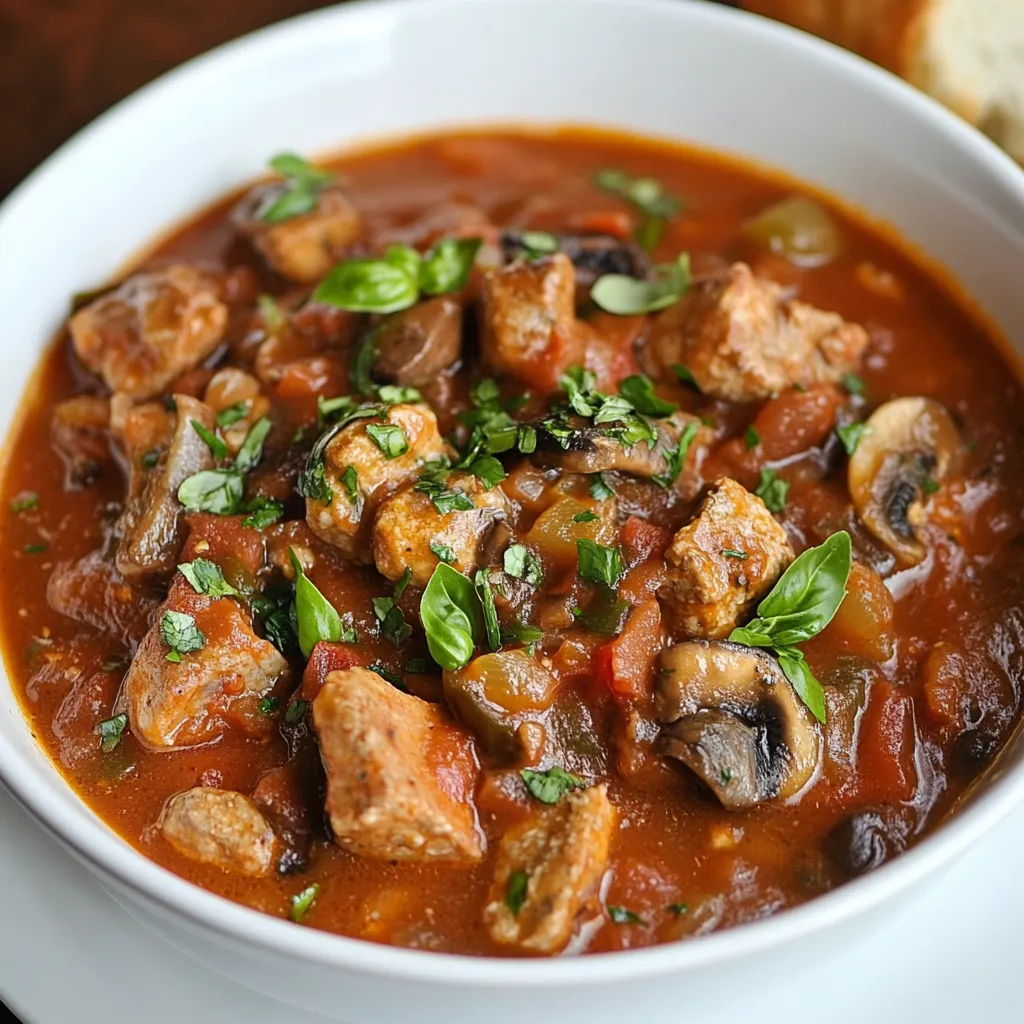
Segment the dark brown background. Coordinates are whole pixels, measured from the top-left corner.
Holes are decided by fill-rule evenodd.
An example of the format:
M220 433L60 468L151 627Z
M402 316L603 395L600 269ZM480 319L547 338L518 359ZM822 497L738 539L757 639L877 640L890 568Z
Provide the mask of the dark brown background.
M223 42L283 18L328 5L328 0L0 0L0 198L68 137L122 97L176 65Z
M68 137L122 97L186 59L254 29L301 12L328 5L324 0L0 0L0 196L7 192Z

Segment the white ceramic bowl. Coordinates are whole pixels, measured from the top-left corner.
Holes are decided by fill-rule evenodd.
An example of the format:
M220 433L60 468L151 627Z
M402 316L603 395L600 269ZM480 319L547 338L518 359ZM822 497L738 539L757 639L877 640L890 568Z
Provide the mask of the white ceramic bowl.
M66 310L68 296L113 273L156 235L259 171L268 155L285 148L314 153L358 140L461 123L599 123L682 139L754 158L823 187L888 222L950 270L1019 347L1024 343L1024 174L981 136L895 79L832 47L753 17L687 0L394 0L325 10L252 35L187 65L120 105L60 150L0 208L0 426L6 431L40 353ZM356 1024L584 1021L594 1024L637 1018L650 1022L693 1020L734 986L776 985L793 959L834 954L888 912L891 901L963 852L1024 796L1024 750L1019 742L967 810L912 852L864 879L778 917L694 941L608 956L542 961L487 960L394 949L323 934L238 907L172 876L128 848L78 800L38 749L4 678L0 683L0 777L19 800L92 870L126 909L203 962L270 996Z

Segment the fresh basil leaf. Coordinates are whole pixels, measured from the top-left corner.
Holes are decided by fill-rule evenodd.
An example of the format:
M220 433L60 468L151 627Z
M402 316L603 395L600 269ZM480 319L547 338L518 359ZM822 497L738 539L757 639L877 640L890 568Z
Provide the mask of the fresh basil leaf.
M438 493L432 493L430 497L437 511L443 515L458 511L470 511L476 507L473 503L463 492L455 490L445 490Z
M753 647L772 648L774 645L771 637L759 629L760 620L755 619L747 626L734 628L730 634L729 641Z
M591 300L603 310L612 314L625 316L646 314L667 308L680 300L689 287L690 281L689 253L681 253L674 263L657 265L652 268L650 279L642 280L619 274L605 274L595 282L591 290Z
M544 573L541 561L535 554L522 544L513 544L505 550L503 557L503 568L506 573L521 580L534 587L538 586L543 582Z
M531 454L536 450L537 438L536 429L532 426L526 425L518 428L517 435L517 447L522 454Z
M177 657L172 659L168 654L168 660L180 661L182 655L202 650L206 642L206 637L198 628L192 614L169 610L164 612L159 623L160 634L164 642Z
M757 608L757 618L763 625L759 630L769 635L776 647L786 647L802 643L821 632L833 618L845 595L852 562L851 538L845 530L833 534L822 544L804 551L788 568Z
M685 464L686 456L696 437L699 429L696 420L690 420L685 427L677 445L672 451L666 453L668 464L668 471L665 475L657 474L651 477L654 482L666 489L672 486L678 478Z
M310 187L323 187L335 181L335 175L330 172L324 171L315 167L302 157L290 152L286 152L273 157L268 164L270 168L283 177L306 185Z
M317 883L313 883L296 895L292 896L290 902L290 912L291 920L297 924L302 923L315 901L320 891L321 886Z
M420 283L422 291L430 296L459 291L465 286L471 269L482 243L482 238L449 238L440 240L423 260L420 272Z
M377 396L382 403L389 405L408 403L418 403L423 401L423 396L418 389L411 387L401 387L394 385L382 385L377 388Z
M227 444L213 432L208 429L199 421L193 418L190 422L197 435L202 439L209 449L214 460L218 461L227 457L228 453Z
M111 752L119 745L128 722L127 714L118 714L107 720L100 722L97 727L97 731L100 737L100 748L102 752L107 753Z
M524 251L524 257L528 260L532 260L542 256L555 253L559 247L559 242L556 236L547 232L537 231L522 231L519 236L518 240Z
M268 206L259 213L260 219L266 223L275 224L312 212L316 205L318 193L335 179L333 174L316 169L301 157L291 153L283 153L269 160L270 168L285 178L285 187Z
M613 496L615 492L606 482L601 472L598 472L592 475L591 483L589 489L590 496L597 500L605 500Z
M263 417L252 426L243 442L235 459L234 467L239 473L244 474L249 472L258 464L262 457L263 446L272 426L269 418Z
M381 314L396 312L413 306L419 298L418 266L415 273L410 272L410 263L394 259L353 258L339 263L327 273L315 290L312 300L346 310Z
M242 526L258 529L263 529L277 522L282 516L284 512L284 506L282 502L273 499L257 496L245 503L244 511L249 513L241 522Z
M259 219L268 224L276 224L311 213L316 207L317 199L316 194L309 189L301 186L292 186L280 194L260 212Z
M678 379L680 383L696 387L696 381L691 371L686 367L680 364L671 364L670 368Z
M847 372L842 375L841 382L844 388L849 394L857 396L864 396L866 389L865 383L862 378L851 372Z
M247 416L251 407L251 400L246 399L235 403L225 408L218 413L214 421L218 427L225 428L229 427L243 419Z
M472 658L477 640L483 632L483 615L479 597L472 581L442 561L436 567L421 598L420 615L431 656L443 668L455 670L468 663Z
M674 217L682 207L682 201L668 193L660 182L650 177L633 178L621 169L608 168L600 170L594 175L594 183L604 191L622 198L629 202L647 216L666 219Z
M835 432L842 444L847 454L851 456L855 453L866 428L866 424L861 422L856 422L846 425L837 427Z
M340 642L343 627L341 619L336 609L307 577L299 559L293 548L288 548L295 575L295 605L298 627L297 631L299 647L304 657L308 660L317 642Z
M620 924L638 924L645 925L647 922L641 917L632 911L626 908L618 906L608 905L606 908L609 916L613 923Z
M549 805L557 804L565 795L574 790L586 788L588 784L585 780L559 766L554 766L543 771L526 768L522 769L519 774L531 795L540 802Z
M317 404L317 418L318 426L322 428L327 424L349 414L356 406L358 400L351 395L344 395L331 398L318 397Z
M371 423L366 425L366 433L388 459L394 459L407 453L409 449L408 442L404 430L400 425L388 423L380 424Z
M654 393L653 384L650 378L642 374L636 374L623 379L619 385L619 394L628 400L636 411L643 415L655 417L665 417L671 415L679 407L675 404L662 399Z
M578 571L581 578L614 587L624 571L624 567L619 547L606 547L586 538L578 538L576 542L578 561Z
M501 647L500 631L493 589L489 580L490 569L482 569L475 574L474 583L481 604L485 633L489 649L496 652Z
M415 248L404 244L392 244L387 247L384 257L384 262L401 269L418 281L422 271L423 258Z
M300 699L291 701L286 709L284 717L285 724L292 726L298 725L305 719L309 711L310 705L309 701Z
M599 516L593 510L586 510L573 516L572 521L576 523L584 523L598 520Z
M396 646L400 646L412 635L412 627L407 623L401 610L396 603L396 599L391 597L378 597L372 599L372 603L376 617L381 624L381 631L384 637Z
M505 905L513 916L518 916L526 902L528 894L529 877L524 870L518 869L510 872L506 886Z
M295 615L294 588L289 585L275 587L252 597L250 603L254 614L261 623L267 639L284 654L289 655L297 649L298 643Z
M482 481L486 490L489 490L505 479L507 475L500 461L492 455L480 455L473 459L466 469Z
M351 504L355 506L358 505L360 496L357 472L354 466L349 465L345 470L341 478L343 486Z
M798 651L784 648L777 653L780 667L799 697L817 719L824 724L826 720L826 705L824 692L821 684L812 673L806 661Z
M501 639L503 643L522 643L532 646L544 638L544 632L539 627L517 623L501 628ZM530 654L534 654L531 649Z
M774 513L780 513L785 509L790 484L779 478L775 470L766 468L761 470L759 482L755 491L756 495L761 498L768 510Z
M233 469L203 470L185 479L179 487L177 495L179 502L190 511L202 511L220 515L230 515L236 512L243 498L244 486L243 476Z
M435 540L430 541L430 550L441 562L450 563L454 562L455 556L451 547Z
M631 605L626 601L618 598L616 591L609 588L602 588L602 592L592 601L586 609L578 609L574 614L576 619L591 632L601 635L616 636L621 633L631 610Z
M750 425L747 429L744 436L747 450L751 450L759 446L761 442L760 436L754 426Z
M239 596L238 591L226 581L220 568L216 563L203 558L196 558L191 562L179 564L177 568L193 588L195 592L215 599L228 596Z

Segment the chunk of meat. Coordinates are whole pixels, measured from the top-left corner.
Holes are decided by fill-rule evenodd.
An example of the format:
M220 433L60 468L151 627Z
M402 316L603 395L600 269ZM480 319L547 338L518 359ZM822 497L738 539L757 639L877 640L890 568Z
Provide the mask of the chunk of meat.
M77 312L69 322L74 349L87 369L101 376L110 389L140 401L158 394L180 374L205 360L221 343L228 321L228 309L219 296L214 278L186 265L173 265L161 271L134 275L120 286Z
M499 485L487 490L481 480L472 474L455 472L448 477L445 486L449 490L465 496L474 508L441 513L427 494L409 488L391 497L379 507L373 529L373 554L378 571L388 579L399 580L407 568L412 570L413 586L425 587L439 560L433 548L446 547L451 553L450 563L462 573L470 573L478 566L480 554L494 526L508 514L509 503Z
M308 213L281 221L269 222L263 219L269 209L282 197L288 187L283 181L256 185L237 205L231 215L232 224L238 232L249 239L273 270L292 281L309 285L322 278L359 238L363 229L359 212L339 185L329 186L318 192L315 208Z
M259 698L271 693L288 671L288 663L273 645L255 635L247 615L237 601L229 597L212 599L198 593L178 574L154 625L144 638L124 680L120 702L128 714L133 735L148 749L159 751L190 747L216 740L233 726L255 735L266 735L272 720L258 711ZM190 614L206 641L201 649L181 655L180 662L168 661L170 651L159 626L166 610Z
M686 366L703 394L728 401L762 400L791 386L835 383L858 363L869 340L866 331L859 325L847 322L837 313L823 311L800 301L785 301L783 290L773 282L755 277L748 265L736 262L723 273L695 282L683 299L660 315L652 331L650 350L663 372L670 373L672 364Z
M222 434L231 454L236 455L252 426L260 419L268 414L270 409L270 402L263 394L259 380L251 374L235 367L224 367L214 374L207 385L204 396L205 402L216 416L235 406L241 415L222 427Z
M563 949L571 937L575 921L586 902L597 890L608 863L611 842L618 816L607 796L607 788L604 784L567 794L558 804L535 811L529 819L510 828L500 843L494 878L483 916L492 940L534 953L553 954ZM517 910L509 894L523 887L525 879L525 895Z
M382 417L358 419L342 427L328 441L322 452L324 479L330 491L330 500L325 503L314 497L306 497L306 520L311 530L326 542L338 548L348 557L358 561L372 562L373 552L370 537L374 516L382 502L416 478L422 463L449 454L449 448L440 435L435 414L425 405L400 404L391 406ZM366 428L381 425L400 428L408 449L402 454L391 458L373 438ZM355 473L356 501L352 500L344 475L351 466Z
M141 640L147 629L158 602L125 582L107 553L99 549L79 560L59 562L54 568L47 583L47 599L49 606L59 613L113 635L124 642Z
M492 371L516 377L533 386L552 390L561 374L568 365L582 362L583 337L575 318L575 276L571 260L562 252L531 262L517 262L485 274L482 291L481 348L484 361Z
M271 873L277 842L273 829L251 800L237 792L205 787L197 787L171 797L165 806L160 819L160 828L163 835L178 852L193 860L220 868L225 871L251 877L261 877Z
M785 532L759 498L728 477L715 481L691 522L677 532L667 552L668 578L657 593L667 611L674 638L725 638L755 603L767 593L795 556Z
M84 486L96 479L103 465L109 462L111 455L109 443L110 399L92 395L80 395L59 403L54 409L51 421L51 439L53 447L64 462L66 487L75 488Z
M462 305L451 296L441 295L421 303L392 317L375 340L376 356L373 367L374 375L382 380L406 387L425 387L455 365L460 358L462 342Z
M127 502L115 530L120 539L115 558L117 569L129 583L142 584L166 579L174 570L185 536L183 509L177 497L178 488L186 478L213 465L210 449L194 428L193 420L210 430L214 427L213 413L205 404L188 395L175 395L176 412L173 431L166 452L150 446L156 435L150 431L149 421L154 414L151 406L142 406L128 414L124 435L129 463L129 486ZM146 424L138 429L134 420L146 417Z
M472 742L463 730L450 721L442 709L396 689L368 668L331 672L313 704L313 719L327 776L327 810L337 845L358 855L390 860L477 862L482 856L483 837L477 825L472 795L477 768Z

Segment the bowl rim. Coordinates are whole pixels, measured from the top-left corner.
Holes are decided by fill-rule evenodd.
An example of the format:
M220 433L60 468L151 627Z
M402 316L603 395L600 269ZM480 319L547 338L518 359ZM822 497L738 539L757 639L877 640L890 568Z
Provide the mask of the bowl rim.
M25 758L0 743L0 781L35 819L98 874L166 912L241 945L309 963L436 985L545 988L582 983L606 983L698 969L789 943L873 909L958 857L1024 799L1024 764L1002 774L934 833L880 869L782 913L691 940L599 955L526 960L509 957L484 957L399 948L303 927L232 902L188 882L145 857L110 829L55 769L53 784L40 784ZM591 16L597 7L635 10L636 16L717 23L731 32L757 37L763 45L791 52L795 59L836 65L851 81L905 108L970 157L1024 206L1024 174L1004 151L939 104L881 68L826 42L751 13L695 0L559 0ZM175 68L116 104L56 150L0 204L0 226L36 192L54 187L79 150L94 143L141 107L175 89L184 78L229 76L233 67L279 45L286 37L315 33L318 24L337 21L346 24L401 20L407 0L359 0L295 16L228 42ZM419 0L420 4L451 12L484 0ZM487 0L494 5L543 8L550 0ZM83 804L86 814L66 816L63 788ZM140 239L140 250L153 240Z

